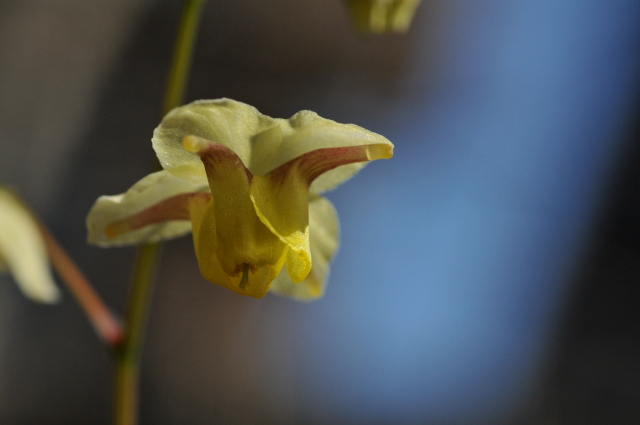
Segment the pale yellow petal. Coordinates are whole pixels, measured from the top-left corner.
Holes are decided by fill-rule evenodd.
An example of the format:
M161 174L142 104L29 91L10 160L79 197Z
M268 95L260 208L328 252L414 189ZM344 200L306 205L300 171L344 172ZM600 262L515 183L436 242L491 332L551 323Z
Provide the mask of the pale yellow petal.
M258 134L252 138L250 163L247 167L253 175L263 175L270 171L275 157L278 153L283 137L282 126L279 124ZM284 120L278 120L279 123Z
M329 274L329 263L339 244L339 226L336 212L330 201L325 198L315 195L309 203L309 217L310 243L312 266L310 273L302 282L295 284L284 269L271 284L270 291L279 295L288 296L303 301L310 301L321 297L324 293Z
M253 175L263 175L296 157L315 149L374 144L386 144L393 148L392 144L384 137L352 124L341 124L325 119L310 111L301 111L288 119L274 119L262 114L255 108L249 105L229 99L197 101L177 108L171 111L154 131L153 146L163 167L167 169L185 164L192 164L204 171L197 155L184 149L181 141L187 136L192 135L227 146L238 156ZM320 193L331 189L357 172L364 165L360 163L341 166L317 178L311 188L312 192Z
M17 199L8 191L0 187L0 253L1 261L11 273L24 294L35 301L46 303L54 303L59 299L60 295L59 291L53 280L45 247L41 234L31 215Z
M389 146L392 152L393 144L384 137L353 124L340 124L331 120L325 119L310 111L300 111L287 121L283 134L283 139L277 152L272 161L271 170L297 157L313 150L326 148L345 147L365 145L382 144ZM351 177L367 163L354 163L340 166L323 174L314 180L310 188L310 192L321 193L330 190Z
M146 209L166 199L182 194L197 192L209 192L208 183L205 176L198 167L190 165L183 166L150 174L139 181L126 192L120 195L100 197L93 206L87 218L88 239L89 243L105 247L126 245L157 241L181 236L191 231L191 224L189 220L173 220L146 226L137 230L108 237L105 231L110 224L115 223Z
M165 116L160 125L156 128L152 139L153 147L162 165L166 169L185 164L196 164L201 167L200 159L196 154L186 151L182 145L182 141L185 136L192 135L225 145L234 151L242 160L244 164L251 164L251 158L252 138L277 125L278 121L262 114L255 108L249 105L229 99L218 99L216 100L200 100L174 109ZM269 143L269 138L261 141ZM279 145L279 140L275 139L276 144Z

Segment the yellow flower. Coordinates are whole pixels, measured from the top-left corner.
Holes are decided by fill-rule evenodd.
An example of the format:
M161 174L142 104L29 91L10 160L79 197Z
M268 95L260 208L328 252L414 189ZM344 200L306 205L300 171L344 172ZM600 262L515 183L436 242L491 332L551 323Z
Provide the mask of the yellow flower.
M354 24L359 30L377 33L390 32L406 32L410 25L416 10L421 0L345 0L352 17Z
M195 102L172 110L154 131L153 146L164 170L146 176L124 194L99 198L87 217L88 242L102 246L123 245L176 237L192 231L195 250L202 275L212 283L219 284L240 294L261 298L269 290L301 299L315 298L322 295L328 272L328 264L338 244L338 221L333 205L319 194L333 188L356 173L366 161L392 157L393 145L385 138L354 125L339 124L303 110L287 120L269 118L248 105L228 99Z
M0 271L9 271L13 276L19 287L26 296L35 301L45 303L53 303L59 300L60 294L53 280L49 266L48 257L40 231L31 214L17 198L8 190L0 186Z

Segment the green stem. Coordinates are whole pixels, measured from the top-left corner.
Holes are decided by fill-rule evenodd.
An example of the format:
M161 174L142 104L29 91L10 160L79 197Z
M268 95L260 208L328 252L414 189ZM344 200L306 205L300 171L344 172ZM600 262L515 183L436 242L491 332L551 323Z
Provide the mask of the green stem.
M174 51L173 58L170 69L167 87L164 100L162 114L163 116L172 109L182 104L192 60L193 52L202 8L206 0L184 0L182 14Z
M125 339L116 351L115 414L115 425L133 425L137 423L138 413L139 373L143 342L152 292L155 272L161 249L161 245L156 243L142 246L138 251L133 274L134 278L130 290L127 313L125 319L126 330Z
M115 425L135 425L138 421L139 387L140 366L142 351L156 268L161 252L161 244L146 244L140 248L136 259L125 318L125 338L115 352L116 379L115 386ZM163 107L163 115L182 103L190 67L201 11L206 0L184 0L182 14L172 60Z

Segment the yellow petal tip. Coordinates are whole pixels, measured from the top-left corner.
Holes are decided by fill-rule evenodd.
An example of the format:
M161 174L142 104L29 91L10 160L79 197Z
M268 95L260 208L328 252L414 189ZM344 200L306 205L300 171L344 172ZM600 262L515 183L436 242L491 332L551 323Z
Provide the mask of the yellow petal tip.
M183 148L189 152L197 153L208 147L210 143L208 140L192 135L188 135L183 138L182 142Z
M393 146L386 144L374 144L366 146L366 155L368 160L388 159L393 156Z

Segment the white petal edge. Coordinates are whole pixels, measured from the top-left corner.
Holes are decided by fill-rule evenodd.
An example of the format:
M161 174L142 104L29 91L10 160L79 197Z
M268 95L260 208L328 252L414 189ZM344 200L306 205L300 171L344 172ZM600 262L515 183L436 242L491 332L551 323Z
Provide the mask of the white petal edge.
M111 196L102 196L95 202L87 217L88 243L104 247L119 246L159 241L178 237L191 232L191 224L189 220L174 220L146 226L142 228L110 238L105 235L105 228L112 223L135 214L168 198L185 193L202 192L209 192L209 186L203 170L193 165L185 165L169 170L164 170L148 175L133 185L128 191L123 194Z
M310 275L304 280L297 284L292 281L284 268L272 283L270 289L272 293L293 298L299 301L311 301L321 298L324 294L329 275L329 264L339 245L339 224L337 214L331 202L323 196L312 195L309 205L309 215L310 245L312 264Z
M29 211L7 190L0 188L0 255L3 265L10 271L19 287L26 296L34 301L45 303L56 303L60 298L60 292L53 279L45 246L40 232Z

